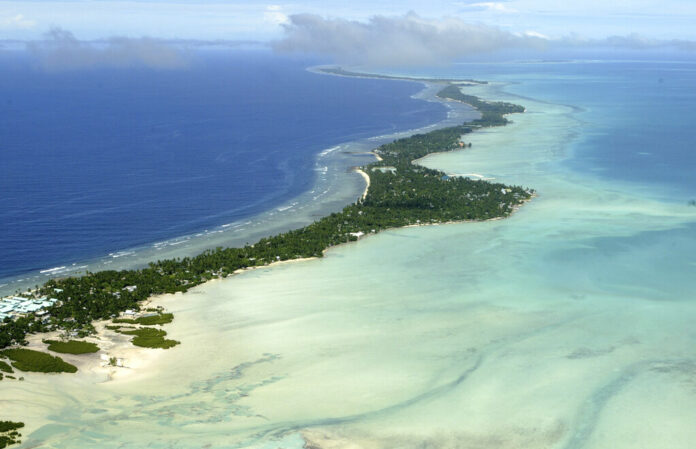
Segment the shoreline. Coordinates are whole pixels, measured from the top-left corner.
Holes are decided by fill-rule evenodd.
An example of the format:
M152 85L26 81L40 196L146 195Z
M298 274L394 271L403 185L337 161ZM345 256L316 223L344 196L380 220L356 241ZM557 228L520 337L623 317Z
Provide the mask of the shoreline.
M620 229L602 229L603 223L625 223L595 213L603 207L621 213L628 223L642 217L625 202L600 201L606 197L583 197L592 203L573 203L577 198L543 183L545 176L584 192L583 178L566 179L554 168L541 176L512 159L509 170L519 170L545 194L512 223L402 232L397 228L364 246L350 246L322 263L279 269L275 265L312 259L294 259L236 271L233 275L262 268L270 269L223 284L209 281L183 294L152 296L153 301L172 308L179 322L173 337L184 342L178 353L166 353L102 385L87 385L74 404L56 403L69 412L77 407L86 408L106 390L131 401L130 394L160 394L155 408L149 402L111 404L114 412L103 417L84 413L84 420L62 419L43 412L43 402L22 407L21 397L15 394L8 403L27 416L26 446L89 440L91 430L96 443L129 438L132 432L142 431L135 442L121 443L135 448L157 438L184 446L232 444L248 446L317 449L442 446L451 447L511 439L507 446L543 447L577 441L577 434L597 436L606 444L625 442L625 432L603 432L636 418L667 425L672 444L693 433L683 415L683 405L693 403L684 379L684 363L694 351L683 338L689 331L687 302L628 290L607 290L614 284L592 277L592 267L582 259L568 266L588 273L588 282L565 282L578 271L553 269L568 259L566 250L595 254L608 246L589 246L597 237L623 235ZM499 155L508 155L505 137L478 136L474 154L420 161L445 172L454 167L470 167L479 174L496 173L502 180L511 178ZM175 362L177 358L193 369L209 358L192 356L211 344L228 363L190 375L179 384L166 382L187 369ZM225 384L206 383L216 391L180 399L176 390L228 373L231 369L242 376ZM264 385L257 391L245 391L240 404L262 418L238 417L226 409L240 385ZM541 127L549 116L533 116L515 129L492 132L520 137L519 130ZM612 277L625 258L607 260L594 271L601 276ZM273 366L253 365L265 353L279 354ZM40 380L44 391L60 390L59 378ZM171 396L146 388L158 382L175 391ZM171 421L157 428L155 412L166 412ZM648 441L658 445L664 434L658 425ZM55 436L45 436L58 420L66 428ZM92 378L70 379L74 390ZM519 151L533 163L540 155ZM615 325L617 320L634 323L624 329ZM184 409L188 401L206 408ZM493 139L497 152L481 142ZM277 376L282 384L263 383ZM626 406L641 413L625 415ZM670 310L682 318L672 323ZM550 257L550 248L565 257ZM604 253L589 260L603 262ZM629 252L631 264L641 260ZM201 414L186 421L183 414ZM46 423L32 438L30 433ZM587 422L598 424L588 430Z
M64 360L77 366L80 373L76 380L80 381L85 380L99 384L117 381L121 383L147 374L149 369L165 352L160 349L151 349L134 346L130 341L131 337L105 329L111 320L92 321L96 332L85 340L100 344L100 351L92 355L75 356L64 354L58 354ZM303 262L319 257L299 257L291 259L274 261L263 265L249 266L232 272L225 276L217 277L192 285L196 287L207 285L216 280L222 280L244 272L264 268L272 268L278 264ZM455 224L502 220L502 216L485 219L452 220L436 222L428 222L400 225L382 227L379 232L419 226L446 224ZM180 295L165 293L158 293L147 297L139 306L143 307L152 304L160 304ZM31 343L29 347L46 351L40 340L60 333L59 331L54 334L35 334L30 336ZM370 190L371 178L363 169L354 170L367 182L360 200L365 200ZM335 247L361 240L361 238L371 234L367 230L365 234L361 232L354 239L322 248L321 255ZM114 356L123 365L117 367L109 366L103 362ZM374 149L369 152L379 162L384 160ZM508 216L516 212L520 206L531 200L531 198L514 207ZM27 430L34 428L34 424L40 424L41 419L29 426ZM413 164L422 159L422 157L408 161ZM453 148L450 152L462 151L460 148ZM390 154L384 155L389 161ZM436 97L435 101L442 101Z
M163 350L136 346L131 343L131 336L121 334L107 328L113 322L109 319L93 322L95 332L82 340L99 345L99 351L93 354L74 355L47 351L43 339L59 339L62 331L52 331L47 333L31 334L27 339L29 343L26 348L55 354L67 362L76 366L80 373L104 377L99 383L106 383L114 381L126 381L140 370L145 369L157 360L159 355L163 354ZM451 225L500 221L510 217L538 196L535 192L530 198L513 207L513 212L507 217L495 217L483 220L455 220L432 223L425 222L390 228L380 231L385 232L418 227ZM213 278L195 287L200 287L216 282L231 280L237 275L261 269L270 269L280 266L322 259L319 257L305 257L301 258L275 261L263 266L252 266L236 270L224 278ZM165 293L151 296L141 304L141 307L155 306L165 306L161 303L178 295ZM349 241L323 249L322 257L333 249L357 243L365 238L376 235L369 233L359 237L354 241ZM370 185L370 177L361 169L355 169L366 181L366 187L360 199L364 199L368 193ZM119 366L108 365L107 360L113 356L118 360ZM383 160L378 154L371 152L379 161ZM450 152L459 152L465 149L457 149ZM438 152L427 156L448 153Z
M343 67L332 65L319 65L308 68L309 70L318 73L328 75L352 78L362 78L401 81L407 81L446 84L454 84L460 86L487 85L488 81L469 79L444 78L422 77L417 77L401 75L382 75L373 73L355 72L343 69Z
M459 125L452 127L447 127L447 122L452 120L444 120L434 125L430 125L424 128L434 128L439 125L436 129L440 128L452 130L448 132L454 132L455 128L459 133L458 139L460 148L455 145L451 148L447 150L435 151L413 159L409 159L410 165L420 165L419 162L428 156L434 154L439 154L456 151L463 149L460 139L462 134L463 135L474 132L481 128L486 128L492 126L498 126L506 124L510 122L503 118L510 113L517 112L520 111L513 111L511 112L495 112L500 119L503 120L502 123L491 123L485 120L477 122L468 117L468 119L464 121L464 125L468 123L473 123L469 126ZM381 166L378 165L385 159L379 154L379 149L387 144L383 144L377 147L373 147L366 153L375 158L377 162L359 167L354 166L351 172L355 172L361 176L365 182L365 186L362 193L355 203L350 203L348 204L361 204L367 197L369 193L371 184L371 176L367 174L364 169L372 166L372 172ZM426 83L426 88L420 91L419 96L428 90L430 94L427 100L437 102L442 104L448 102L462 104L473 110L480 118L484 112L481 111L487 110L489 102L483 101L478 101L479 104L486 106L484 109L473 106L467 103L466 102L440 95L445 90L434 92L429 88L442 84L442 82L437 82L433 83ZM421 223L421 220L416 220L415 222L398 224L394 223L391 223L385 226L379 226L380 230L387 230L402 227L419 226L429 224L445 224L494 220L504 218L506 216L498 216L500 217L480 218L452 219L444 221L430 218L430 222ZM435 131L433 130L426 134L416 133L412 134L408 137L400 137L399 139L391 140L393 137L411 133L414 131L410 130L402 133L397 133L386 136L379 136L368 139L371 140L381 140L390 139L386 141L390 144L404 140L405 141L414 137L415 136L426 136ZM338 244L349 243L356 241L363 236L370 233L368 230L349 233L355 236L344 242L335 242L324 247L321 251L322 255L329 248ZM517 200L519 204L518 205L510 204L511 208L509 213L513 213L517 211L519 207L533 198L530 194L534 194L532 190L526 192L528 199L521 201ZM200 280L194 281L194 285L199 285L213 279L223 278L227 276L222 272L213 272L211 278L204 278L202 283ZM274 265L277 261L275 260L270 260L261 265L253 264L244 268L244 270L251 268ZM338 149L340 147L333 147L324 151L318 155L323 156ZM308 257L303 257L298 256L288 258L291 260L307 259ZM56 272L52 269L50 270L42 270L42 273L52 273ZM454 86L462 83L455 83L447 82L448 86ZM67 278L63 276L61 277L54 277L50 278L58 280ZM426 145L424 148L429 148L427 145L431 145L424 142L418 145ZM287 261L287 257L281 260L279 255L278 257L278 261ZM517 108L522 108L520 107L509 103L506 105L514 106ZM142 301L149 301L148 297L139 300ZM481 180L485 178L481 175L480 175L477 180ZM491 103L491 107L501 107ZM504 195L506 190L510 191L509 189L503 188L503 193ZM394 153L389 153L389 157L392 158ZM42 288L45 288L48 284L44 283ZM291 228L291 230L296 229L305 229L303 228ZM36 292L38 291L29 289L30 292ZM320 73L333 75L333 74L322 72ZM310 258L321 257L321 255L313 257L309 257ZM277 208L281 211L286 208ZM390 168L394 171L394 167L386 167ZM234 247L229 246L228 248L234 249ZM263 236L262 241L268 237L264 237ZM74 276L67 276L68 279ZM374 228L371 233L375 233ZM414 81L412 78L407 80ZM458 118L454 120L458 122ZM390 211L388 207L386 211ZM255 245L251 245L252 249ZM312 70L312 67L307 70ZM505 187L502 183L501 186ZM45 294L45 291L41 292ZM272 236L267 238L272 238Z
M106 344L106 348L101 347L97 353L83 355L55 354L78 368L78 372L86 373L104 377L99 383L103 384L111 382L127 382L136 374L144 372L163 354L165 350L139 347L132 344L131 336L120 334L106 328L107 325L112 325L110 319L93 323L96 330L94 334L82 340L99 344ZM213 278L195 288L208 286L213 283L231 281L238 275L264 269L271 269L286 265L320 260L332 251L340 249L348 245L352 245L378 234L367 234L354 241L346 242L326 248L321 257L309 257L272 262L267 265L248 267L236 270L225 278ZM380 233L420 227L433 227L502 221L511 217L520 210L522 206L530 202L539 195L535 194L529 199L525 200L522 204L515 207L513 212L507 217L496 217L483 220L457 220L434 223L420 223L386 229ZM33 335L27 348L52 353L46 349L42 339L58 338L61 332L55 331L47 334L37 334ZM165 293L150 297L142 306L163 306L166 301L173 300L183 293ZM120 366L109 366L101 355L108 357L115 357L124 365ZM177 347L166 350L174 351ZM98 354L101 359L96 359Z
M345 193L345 171L356 165L351 159L367 155L382 159L371 150L380 144L419 133L423 133L460 122L460 117L467 120L473 109L469 107L459 110L453 110L437 97L434 87L441 84L415 80L402 79L423 85L419 91L412 95L414 99L442 104L447 112L444 118L420 127L343 142L316 153L314 163L316 171L322 166L328 166L331 179L322 179L318 176L313 185L306 191L277 206L227 224L212 226L203 231L186 234L133 247L123 248L98 257L57 263L53 267L47 266L29 272L0 279L0 297L14 294L50 280L83 275L87 271L93 272L107 270L136 269L145 267L152 260L194 256L204 250L224 246L234 246L266 236L296 228L309 224L317 217L341 209L352 198L358 198L362 189ZM321 72L310 67L306 70L318 75L339 76Z
M355 171L357 173L365 180L366 184L364 191L360 197L361 202L363 199L364 201L367 196L369 190L370 184L370 178L368 174L360 168L356 168Z

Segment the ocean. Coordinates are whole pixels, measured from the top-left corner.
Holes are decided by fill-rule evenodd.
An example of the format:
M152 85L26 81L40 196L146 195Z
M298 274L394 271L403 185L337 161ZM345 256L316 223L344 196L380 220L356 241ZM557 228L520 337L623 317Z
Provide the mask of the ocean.
M132 351L102 341L104 354L124 358L125 368L90 367L72 376L27 375L26 381L2 384L2 398L26 424L24 447L181 448L404 448L655 449L691 449L696 438L696 393L694 389L696 296L696 208L688 203L694 197L692 145L696 135L685 112L696 107L690 89L696 79L694 64L592 60L561 63L465 64L419 71L412 74L484 79L492 83L466 89L476 96L522 104L527 112L511 116L512 124L467 135L471 149L428 156L419 163L454 175L472 173L537 190L537 197L506 220L394 229L328 250L324 258L256 269L156 300L176 317L165 330L182 344L168 351ZM361 194L362 184L352 184L352 196ZM366 80L354 80L357 97ZM449 110L447 120L461 119ZM271 221L290 217L274 215Z
M12 53L0 57L0 115L0 149L3 178L0 199L0 281L31 276L39 283L46 277L36 277L36 271L64 267L104 257L131 255L134 250L177 237L188 236L236 223L282 205L308 191L317 183L316 155L340 143L417 128L444 118L447 110L440 105L410 98L421 89L418 84L321 76L305 69L312 61L278 58L263 52L208 52L195 55L190 67L180 70L131 69L98 69L54 72L37 69L30 58Z

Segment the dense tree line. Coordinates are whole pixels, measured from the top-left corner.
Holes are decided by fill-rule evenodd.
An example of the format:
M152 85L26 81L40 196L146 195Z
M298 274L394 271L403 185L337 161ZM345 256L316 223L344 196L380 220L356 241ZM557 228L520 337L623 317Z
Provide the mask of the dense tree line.
M476 109L484 116L487 114L494 114L500 116L511 113L521 113L525 111L524 107L516 104L505 102L485 101L475 96L464 94L459 87L453 84L451 84L438 92L437 96L441 98L450 99L467 103Z
M360 168L369 175L371 182L367 197L305 227L262 239L254 244L238 248L220 248L208 250L197 256L157 261L140 270L103 271L70 278L50 280L39 289L39 294L54 296L59 300L50 310L50 319L43 323L32 316L11 321L7 319L0 329L0 348L25 343L25 334L60 328L86 334L92 330L91 321L113 317L128 309L138 309L141 302L154 294L182 292L213 278L227 276L237 270L295 258L321 257L327 248L357 239L359 235L375 233L385 229L409 225L465 220L484 220L509 215L517 205L530 198L531 192L519 187L462 178L449 178L442 172L415 165L413 161L428 154L459 149L461 136L481 127L505 125L508 121L503 114L524 111L521 106L504 103L489 103L461 93L457 86L448 86L438 94L443 97L467 102L481 111L481 119L460 125L396 140L375 149L383 160Z

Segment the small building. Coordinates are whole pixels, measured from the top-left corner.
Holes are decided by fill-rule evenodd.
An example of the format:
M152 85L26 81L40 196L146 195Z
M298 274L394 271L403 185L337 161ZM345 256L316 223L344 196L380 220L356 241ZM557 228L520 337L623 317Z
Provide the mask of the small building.
M36 312L42 308L43 307L39 304L29 303L30 304L25 304L21 307L21 311L25 313L29 313Z

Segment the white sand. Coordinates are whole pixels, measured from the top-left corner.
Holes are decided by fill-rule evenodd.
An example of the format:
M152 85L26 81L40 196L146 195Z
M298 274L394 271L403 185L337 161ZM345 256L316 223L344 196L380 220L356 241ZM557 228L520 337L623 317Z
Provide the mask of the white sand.
M370 178L364 171L360 169L356 169L355 172L361 175L365 181L366 185L366 186L363 193L359 199L364 200L367 196L370 185Z

